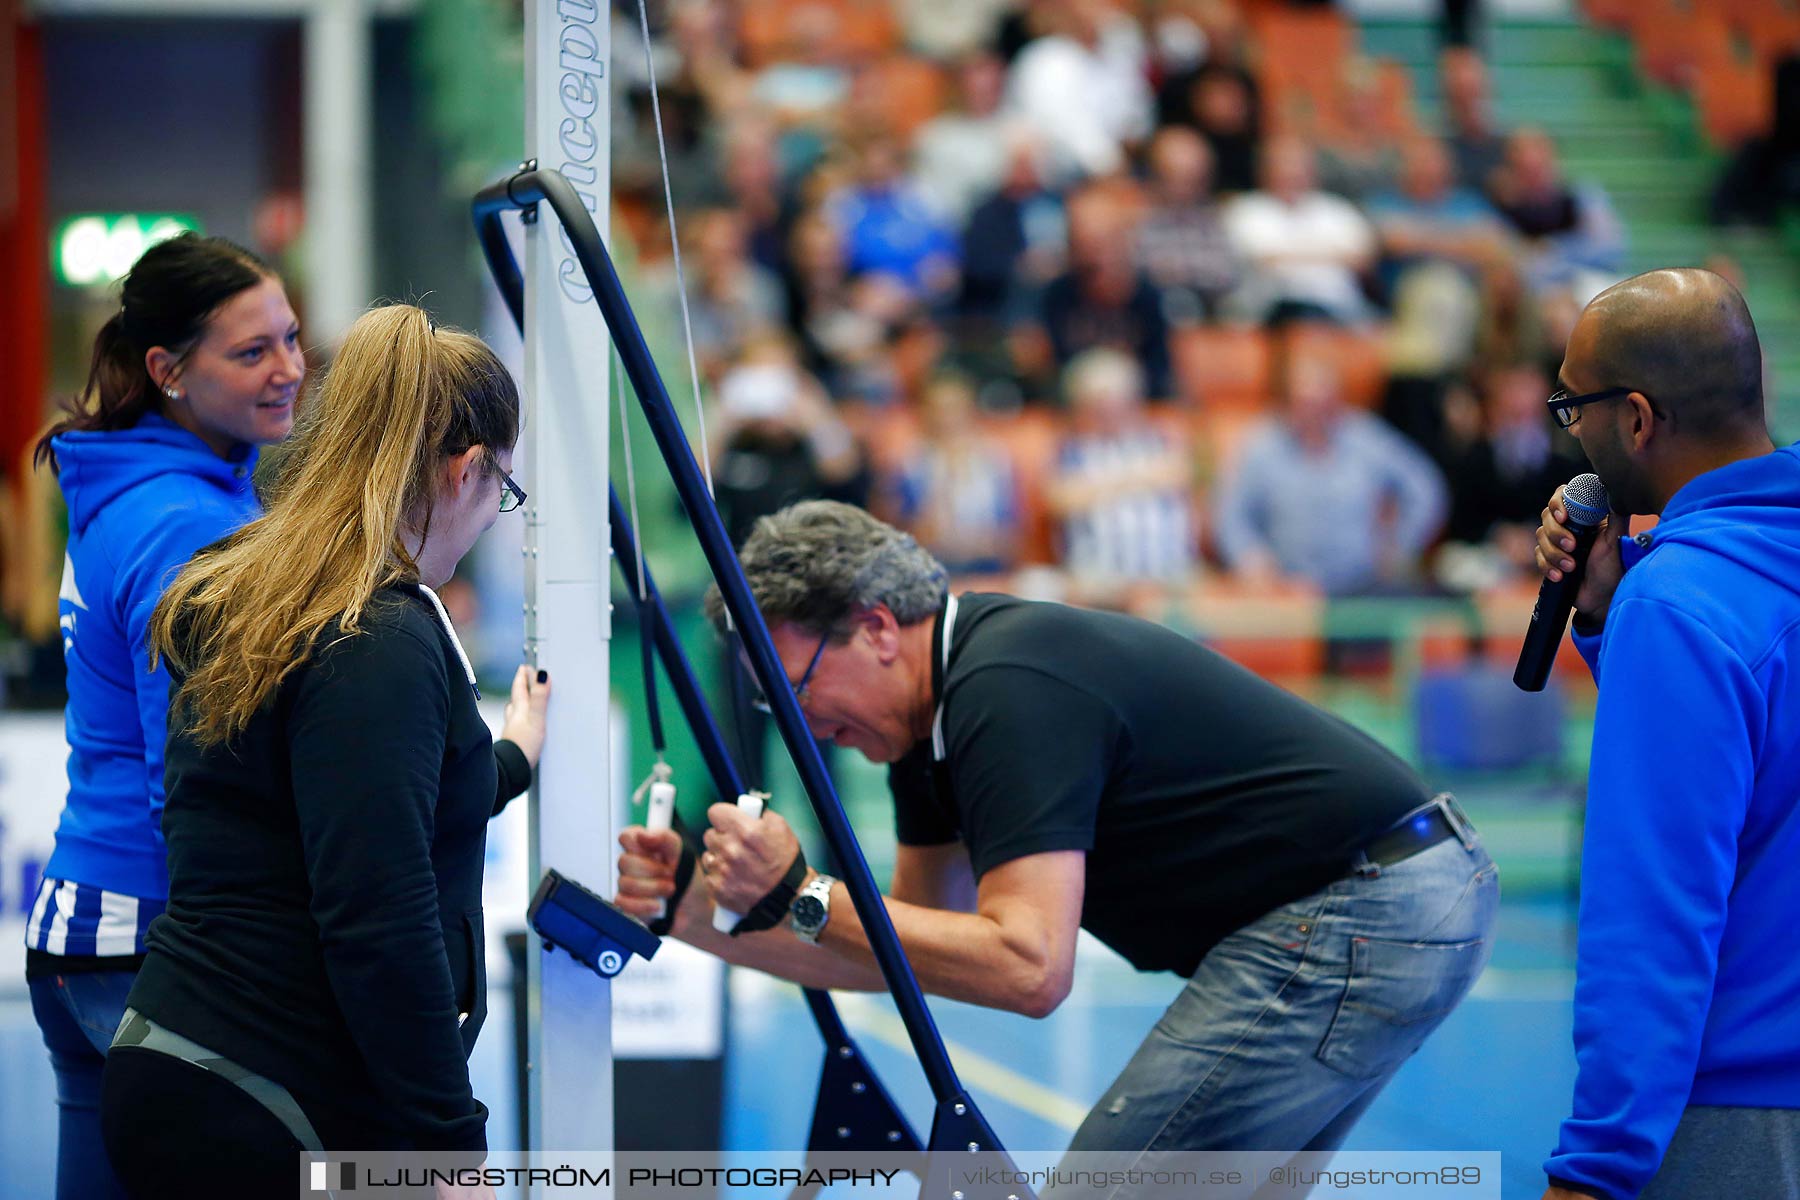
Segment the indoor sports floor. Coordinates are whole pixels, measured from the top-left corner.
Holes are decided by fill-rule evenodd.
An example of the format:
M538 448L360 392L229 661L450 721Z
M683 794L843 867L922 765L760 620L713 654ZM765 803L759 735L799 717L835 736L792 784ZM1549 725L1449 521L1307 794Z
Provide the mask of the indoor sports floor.
M1574 902L1561 888L1529 882L1505 898L1493 961L1471 996L1396 1077L1353 1133L1348 1148L1370 1150L1499 1150L1502 1155L1505 1200L1536 1200L1545 1184L1538 1165L1551 1146L1573 1082L1570 1014ZM1170 976L1140 976L1104 949L1084 941L1084 957L1069 1001L1043 1023L941 1000L931 1004L957 1068L1005 1144L1043 1151L1061 1146L1181 983ZM797 989L743 971L731 979L723 1146L747 1150L794 1147L806 1138L821 1049ZM56 1131L52 1076L23 990L0 996L0 1195L11 1200L51 1196ZM845 995L840 1008L874 1068L921 1133L930 1127L930 1095L889 1000ZM473 1065L476 1091L491 1108L490 1141L495 1149L510 1148L515 1121L511 1092L510 995L500 984ZM1510 858L1528 880L1573 813L1546 808L1533 823L1510 822L1490 799L1468 792L1475 821L1487 828L1505 882Z

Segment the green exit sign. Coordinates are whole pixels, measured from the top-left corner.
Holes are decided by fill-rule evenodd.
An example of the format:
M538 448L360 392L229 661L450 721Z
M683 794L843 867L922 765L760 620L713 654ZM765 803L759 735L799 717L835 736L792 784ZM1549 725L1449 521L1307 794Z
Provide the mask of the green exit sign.
M84 214L70 218L58 225L52 241L52 265L55 278L62 283L75 286L103 286L122 278L146 249L159 242L188 231L201 232L199 221L190 214Z

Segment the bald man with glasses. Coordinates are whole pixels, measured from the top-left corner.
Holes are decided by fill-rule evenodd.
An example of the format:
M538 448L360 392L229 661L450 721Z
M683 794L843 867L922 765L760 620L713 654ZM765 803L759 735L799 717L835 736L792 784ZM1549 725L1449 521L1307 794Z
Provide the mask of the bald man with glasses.
M1800 906L1800 493L1800 448L1774 448L1765 421L1761 349L1745 301L1726 279L1702 270L1659 270L1628 279L1596 297L1572 331L1550 410L1577 438L1606 488L1613 509L1587 559L1575 604L1574 640L1599 682L1586 812L1574 1025L1578 1072L1571 1115L1547 1164L1548 1200L1800 1196L1800 957L1792 950L1792 918ZM1539 569L1555 581L1576 568L1561 488L1545 508L1536 553ZM1659 515L1655 529L1632 540L1624 535L1632 515Z

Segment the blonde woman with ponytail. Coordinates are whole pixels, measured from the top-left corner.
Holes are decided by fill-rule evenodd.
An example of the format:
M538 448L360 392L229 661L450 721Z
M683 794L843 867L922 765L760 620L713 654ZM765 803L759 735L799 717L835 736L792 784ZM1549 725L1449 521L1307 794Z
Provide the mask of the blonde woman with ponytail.
M172 680L166 817L171 899L148 933L148 951L105 1068L101 1123L115 1168L133 1195L274 1195L291 1191L301 1148L485 1151L485 1108L472 1096L466 1061L485 1014L481 885L487 819L527 784L541 746L547 677L519 669L501 742L493 742L477 710L474 676L434 591L483 532L525 496L508 473L521 418L516 386L488 347L470 334L434 327L421 309L397 304L369 311L351 329L319 394L307 407L270 491L265 515L197 555L167 589L151 623L150 652L167 662Z

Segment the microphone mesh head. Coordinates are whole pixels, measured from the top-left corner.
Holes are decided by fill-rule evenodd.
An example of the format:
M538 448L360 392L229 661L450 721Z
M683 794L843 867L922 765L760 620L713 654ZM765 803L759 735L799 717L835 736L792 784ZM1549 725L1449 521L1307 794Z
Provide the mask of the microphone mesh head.
M1566 486L1564 493L1565 509L1571 525L1582 526L1595 526L1605 519L1609 511L1608 499L1606 491L1598 476L1592 473L1585 473L1574 478Z

